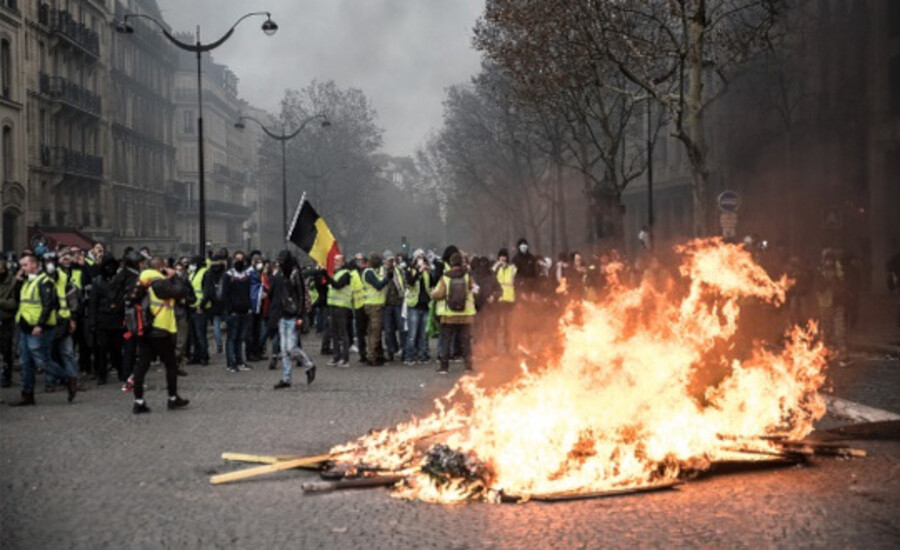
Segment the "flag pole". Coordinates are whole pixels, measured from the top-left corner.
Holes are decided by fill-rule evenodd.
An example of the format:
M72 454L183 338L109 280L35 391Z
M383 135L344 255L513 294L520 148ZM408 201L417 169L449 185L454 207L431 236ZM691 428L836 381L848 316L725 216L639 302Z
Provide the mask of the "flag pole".
M292 221L285 236L285 240L287 243L291 243L290 236L293 232L303 205L306 199L306 192L304 191L301 196L298 206L292 219Z

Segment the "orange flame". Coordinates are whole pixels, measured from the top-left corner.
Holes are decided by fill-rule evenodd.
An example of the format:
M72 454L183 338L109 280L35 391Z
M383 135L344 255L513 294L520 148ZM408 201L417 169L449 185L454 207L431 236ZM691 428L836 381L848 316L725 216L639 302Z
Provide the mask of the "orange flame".
M713 240L696 240L675 249L682 258L679 280L646 279L634 289L619 282L616 267L606 270L609 291L601 301L570 307L560 324L561 356L539 370L524 364L515 380L496 388L485 388L480 376L463 377L430 415L337 447L332 452L351 452L356 461L411 475L410 481L396 492L401 496L448 504L472 498L473 490L465 481L440 484L420 469L427 438L440 435L450 447L473 453L492 469L491 485L477 495L493 501L500 491L523 495L564 491L594 491L674 480L688 465L734 457L735 440L761 451L774 448L763 436L805 437L826 409L818 390L824 382L825 348L816 341L816 325L791 328L782 349L774 351L760 343L739 358L736 347L741 304L753 298L777 305L784 301L788 280L773 281L743 248Z

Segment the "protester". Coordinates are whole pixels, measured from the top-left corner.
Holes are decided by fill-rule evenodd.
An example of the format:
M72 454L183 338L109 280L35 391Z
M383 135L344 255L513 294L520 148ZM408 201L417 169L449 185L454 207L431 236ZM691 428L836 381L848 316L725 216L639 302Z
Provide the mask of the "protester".
M40 262L34 255L23 255L20 261L21 268L16 277L17 285L20 289L16 322L20 330L19 335L20 346L22 399L13 406L24 406L35 405L34 390L36 369L42 369L45 374L65 382L68 392L68 402L73 401L77 391L77 371L64 368L51 358L50 348L55 334L56 321L57 293L55 285L40 269Z
M110 367L115 370L120 380L124 381L122 370L122 355L125 289L118 282L116 278L118 263L112 256L105 256L101 262L99 273L91 282L92 290L87 310L87 328L90 340L94 342L94 371L97 376L98 386L106 383Z
M134 402L132 412L136 414L150 413L150 409L144 401L144 379L149 369L152 358L159 357L165 368L168 399L166 407L170 410L178 409L189 405L189 400L181 398L177 391L178 366L175 341L177 329L174 307L176 300L184 299L187 293L188 287L172 268L166 267L165 262L162 258L155 257L149 260L149 268L141 272L139 280L130 298L133 304L146 304L145 317L142 321L148 321L138 335L139 359L134 375Z
M13 359L13 343L15 331L16 301L17 279L10 270L9 259L6 254L0 253L0 362L0 387L5 388L11 387L12 383Z
M350 343L347 329L352 303L351 273L344 265L344 256L336 255L334 260L335 272L333 277L325 273L329 287L327 297L327 301L331 314L333 360L327 364L345 368L349 366L349 347Z
M406 363L405 346L407 331L405 324L404 304L406 300L406 281L402 271L406 268L405 262L400 264L389 249L384 253L385 273L392 273L391 282L385 288L385 300L383 312L383 325L385 356L386 362L393 362L397 353L402 355L401 359Z
M473 371L471 348L471 327L476 313L472 278L464 271L462 257L458 252L450 256L449 269L441 278L431 295L437 302L437 312L441 320L441 347L439 355L440 365L437 372L444 374L449 373L450 350L451 342L458 338L466 371Z
M234 254L232 268L226 272L223 279L221 291L223 310L226 320L226 351L227 371L234 373L252 369L245 363L244 346L252 306L251 299L251 279L244 253L239 251Z
M308 385L313 382L316 372L315 365L301 348L299 330L303 322L303 315L309 303L305 285L299 269L296 265L292 254L287 250L282 250L277 257L278 268L272 278L270 312L270 322L277 322L281 354L282 372L280 380L274 385L274 389L291 388L293 362L302 363L305 368Z

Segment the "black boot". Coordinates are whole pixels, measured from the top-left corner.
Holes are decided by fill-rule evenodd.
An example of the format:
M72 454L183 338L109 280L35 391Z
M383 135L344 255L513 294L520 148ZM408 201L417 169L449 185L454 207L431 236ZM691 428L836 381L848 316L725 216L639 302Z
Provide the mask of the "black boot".
M18 402L10 405L14 407L27 406L32 406L36 404L34 398L34 392L26 392L22 391L21 393L22 399Z

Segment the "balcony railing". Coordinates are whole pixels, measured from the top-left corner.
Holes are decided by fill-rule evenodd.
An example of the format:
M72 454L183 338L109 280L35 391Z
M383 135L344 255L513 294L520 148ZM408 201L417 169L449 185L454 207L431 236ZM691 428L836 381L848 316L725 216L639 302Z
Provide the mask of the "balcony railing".
M3 8L15 14L16 15L20 15L20 11L18 7L18 0L0 0L0 8Z
M40 92L47 95L56 100L68 103L72 106L96 115L100 117L102 110L102 100L101 96L81 86L62 77L53 77L41 72L39 80Z
M99 58L99 34L73 18L70 12L66 10L56 10L41 2L38 6L38 22L48 27L56 33L94 56Z
M214 166L213 175L220 177L225 178L237 183L246 183L246 173L236 170L228 168L226 165L220 164L215 164Z
M98 178L103 177L103 161L102 157L76 151L63 147L59 147L41 146L41 162L43 166L50 168L69 174Z

